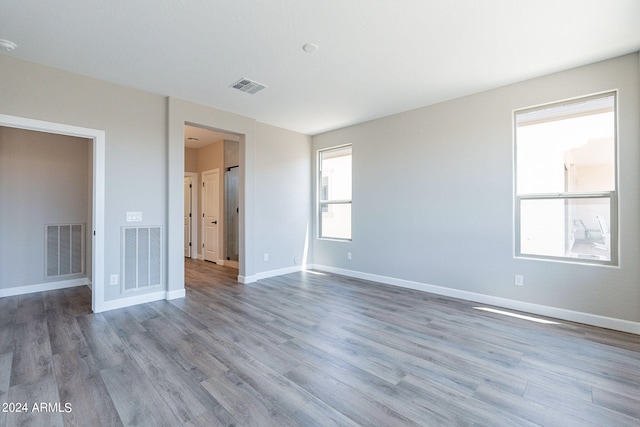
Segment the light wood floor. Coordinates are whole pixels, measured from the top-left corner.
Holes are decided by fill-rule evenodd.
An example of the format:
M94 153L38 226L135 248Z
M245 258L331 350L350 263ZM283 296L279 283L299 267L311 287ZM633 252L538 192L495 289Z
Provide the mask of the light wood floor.
M473 309L478 304L333 275L297 273L244 285L235 282L236 271L200 261L188 261L186 299L161 301L95 315L90 312L90 291L84 287L0 299L0 401L29 404L28 413L0 413L0 426L107 426L130 425L165 426L279 426L414 426L509 426L532 425L557 426L640 426L640 336L567 323L545 325ZM62 403L62 412L33 413L33 403ZM65 413L64 403L71 403L71 412Z

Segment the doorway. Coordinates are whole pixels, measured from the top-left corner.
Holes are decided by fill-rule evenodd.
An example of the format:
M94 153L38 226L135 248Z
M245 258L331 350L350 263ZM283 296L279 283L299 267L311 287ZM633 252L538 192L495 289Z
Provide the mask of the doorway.
M191 258L211 261L217 264L239 269L239 215L240 135L190 124L184 124L185 177L194 176L192 184L197 187L195 204L192 213L198 220L191 222L196 229L198 242L191 247ZM229 198L229 189L235 194ZM185 184L185 204L186 200L187 183ZM186 220L188 214L186 207L184 216Z
M104 207L105 191L105 131L60 124L0 114L0 126L10 128L27 130L57 135L62 135L83 138L87 139L92 145L91 174L92 178L90 186L92 190L91 205L91 229L89 233L91 244L91 272L90 276L92 295L92 310L96 313L104 311L104 225L105 211ZM14 288L17 292L28 293L63 287L55 282L49 282L22 288ZM66 286L74 285L73 281Z

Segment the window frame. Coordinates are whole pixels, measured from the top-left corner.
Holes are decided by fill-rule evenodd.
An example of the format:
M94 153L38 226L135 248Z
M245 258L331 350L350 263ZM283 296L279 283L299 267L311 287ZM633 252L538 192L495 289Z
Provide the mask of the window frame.
M619 132L618 121L618 90L612 90L598 93L520 109L513 111L513 165L514 177L513 181L514 203L514 252L516 258L521 258L594 265L618 266L619 254L618 242L619 238L618 197L619 186L618 173L619 166L618 149L618 136ZM543 109L547 109L589 100L608 97L613 96L614 102L613 110L614 130L613 144L614 170L614 191L575 192L545 193L518 193L518 143L517 138L518 132L517 115ZM560 200L583 199L599 199L609 199L610 216L609 231L609 238L610 260L603 260L562 256L543 255L526 253L521 252L521 206L523 201L532 200Z
M352 195L351 199L324 199L323 196L325 194L324 187L322 163L323 161L323 154L325 153L342 150L348 147L350 148L352 161L353 163L353 147L351 143L320 149L317 152L317 207L316 211L317 217L317 238L321 240L326 240L346 242L352 241L352 230L349 238L345 238L330 236L323 236L323 221L322 216L325 208L327 208L332 205L343 205L347 204L352 206ZM349 219L352 227L352 211Z

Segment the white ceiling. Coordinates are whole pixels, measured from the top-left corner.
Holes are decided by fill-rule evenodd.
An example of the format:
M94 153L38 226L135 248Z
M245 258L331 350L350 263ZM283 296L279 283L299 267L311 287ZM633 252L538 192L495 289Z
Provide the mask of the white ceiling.
M313 134L353 124L640 50L640 0L231 0L59 0L1 0L0 5L0 38L14 41L19 47L8 55L154 93L176 97L251 117L269 124L309 134ZM253 96L228 87L243 76L269 86ZM304 53L302 45L309 42L319 44L317 53Z
M184 128L184 146L187 148L193 148L198 149L218 141L226 140L229 141L240 141L240 136L233 134L186 124Z
M189 125L185 125L184 130L185 142L185 147L188 148L198 149L218 141L224 140L239 141L240 137L237 135L209 129L197 126Z

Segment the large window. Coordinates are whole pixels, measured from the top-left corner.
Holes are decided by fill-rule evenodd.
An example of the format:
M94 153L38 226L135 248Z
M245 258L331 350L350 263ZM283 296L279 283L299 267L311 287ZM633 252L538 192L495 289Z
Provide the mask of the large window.
M351 240L351 209L352 187L352 146L348 145L319 151L319 204L319 238L346 240Z
M522 110L515 112L515 142L516 182L515 209L516 255L522 256L605 264L617 264L616 143L616 93L608 93L565 102Z

